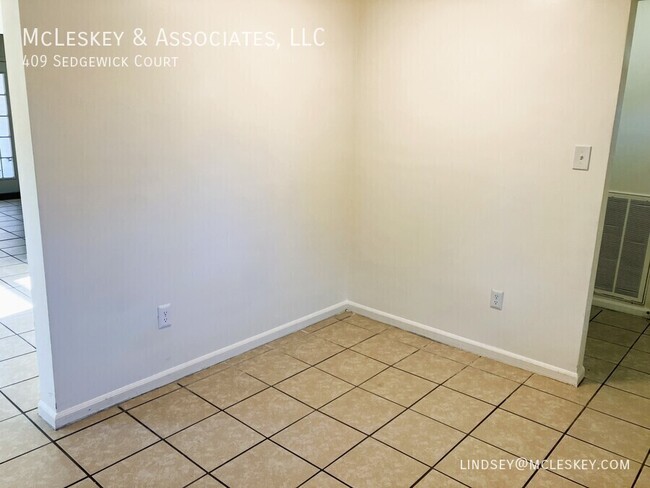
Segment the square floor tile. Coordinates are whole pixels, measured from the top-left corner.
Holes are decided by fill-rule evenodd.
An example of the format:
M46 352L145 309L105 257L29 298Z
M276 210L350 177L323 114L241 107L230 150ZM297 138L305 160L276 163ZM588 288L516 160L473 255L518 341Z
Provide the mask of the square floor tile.
M1 250L2 254L0 254L0 268L7 266L11 266L18 265L26 263L20 259L20 255L16 256L11 256L7 254L2 251ZM6 282L10 282L9 278ZM8 283L10 286L12 285Z
M304 338L311 337L316 337L311 334L307 333L302 330L300 330L280 337L266 344L272 349L270 350L281 351L287 346L294 344L300 343Z
M213 474L231 488L266 488L270 487L289 488L298 486L311 477L319 470L271 441L265 441L217 470Z
M635 485L635 488L650 488L650 468L646 465L642 470L637 481Z
M611 362L587 356L584 356L583 365L585 369L585 378L598 382L604 382L610 374L616 367L616 363Z
M511 461L516 461L516 457L506 452L471 437L467 437L446 457L437 465L436 469L453 478L473 487L506 487L511 488L522 487L533 474L532 470L518 470L514 467L502 469L471 469L471 462L481 462L481 460L500 461L504 462Z
M604 385L589 404L590 408L650 429L650 399L645 398Z
M227 412L252 428L266 436L270 436L294 422L307 415L313 410L309 407L272 388L264 391L228 409Z
M40 417L37 410L33 410L26 414L48 437L54 440L57 440L116 415L123 412L117 407L111 407L81 420L55 430Z
M468 365L477 360L479 356L473 353L437 342L432 341L424 347L424 350L449 359Z
M3 278L20 274L26 273L28 269L26 264L15 265L7 266L0 268L0 278ZM25 246L16 246L7 248L3 247L2 250L6 253L13 256L26 253L26 249ZM0 245L10 241L4 240L6 241L0 241ZM4 318L3 321L4 324Z
M196 372L185 377L177 381L178 385L186 386L190 384L195 383L210 376L214 374L222 371L231 367L225 362L222 362Z
M23 273L27 272L28 268L23 265L16 265L14 266L7 266L0 269L0 276L9 276ZM12 256L26 254L26 246L17 246L13 247L2 247L3 251ZM1 242L9 242L7 239Z
M209 475L207 475L187 486L187 488L224 488L224 485Z
M224 412L220 412L170 437L168 441L174 446L206 470L211 471L263 440L262 436Z
M54 444L49 444L0 465L0 479L3 486L14 488L63 488L87 476L62 452Z
M3 338L7 337L12 336L14 335L13 331L9 330L8 328L1 324L0 325L0 339Z
M428 469L425 465L369 437L329 467L327 471L354 488L394 488L409 487L423 475Z
M118 463L95 475L98 482L105 488L120 488L128 486L139 487L157 487L182 488L205 474L202 470L167 444L160 442Z
M322 320L311 325L302 330L307 333L312 333L322 329L328 326L338 322L338 320L334 317L329 317L329 318Z
M534 373L525 383L524 385L537 389L582 405L586 405L600 387L599 383L584 378L578 387L551 379Z
M641 465L630 460L630 469L574 469L568 468L557 472L561 475L584 485L595 488L630 487ZM560 442L549 457L550 460L583 460L595 462L599 466L604 461L623 461L622 457L568 436L565 436Z
M586 338L585 355L612 362L619 362L624 357L628 350L627 347L622 346L589 337Z
M21 415L0 422L0 463L49 443L49 439L45 436L25 417Z
M235 365L264 353L273 350L269 345L263 344L265 345L260 346L234 356L220 363L221 367L226 368Z
M24 246L25 244L25 239L21 238L15 238L17 239L12 239L0 241L0 249L4 250L10 248L20 246Z
M594 322L602 323L619 327L637 332L642 332L648 324L648 320L642 317L638 317L623 313L609 310L603 310L595 317Z
M217 408L189 391L180 389L134 408L129 413L160 436L164 438L205 418L217 412Z
M650 353L650 336L645 334L640 337L634 345L633 348L634 349L640 350L647 353Z
M18 334L34 330L34 322L33 313L30 309L30 311L23 312L6 317L2 317L1 321L4 325L15 333Z
M99 486L90 478L86 478L70 486L72 487L69 488L98 488Z
M597 322L590 322L588 330L588 336L593 338L627 347L631 347L639 336L641 332L635 332L617 327L599 323Z
M471 367L467 367L445 383L445 386L452 389L495 405L499 404L521 385L518 383Z
M525 382L532 374L531 372L485 357L480 357L471 364L472 367L488 372L507 379L521 383Z
M395 327L392 327L382 333L383 336L418 348L422 348L433 342L429 339L424 337Z
M352 385L318 369L314 368L310 368L276 385L276 388L301 401L314 408L319 408L353 388Z
M487 403L447 388L440 386L414 405L411 409L462 431L468 433L486 417L490 414L495 407Z
M34 347L28 343L19 336L13 334L13 336L1 339L0 340L0 361L1 361L35 351Z
M344 320L347 318L348 318L354 314L354 312L347 310L344 311L334 316L333 318L335 318L340 321Z
M0 267L3 267L9 265L15 265L23 263L17 258L4 254L2 255L7 257L1 257L0 255Z
M407 410L375 433L373 437L410 456L429 466L433 466L463 438L465 434L461 432L413 411Z
M31 331L20 334L22 338L35 348L36 346L36 342L35 331Z
M235 367L268 384L272 385L292 376L309 367L309 365L288 355L278 351L270 351L235 365Z
M410 406L438 386L434 383L404 371L393 368L388 368L364 383L360 385L361 388L406 407Z
M606 384L615 388L629 392L646 398L650 398L650 375L645 373L619 366L607 381Z
M644 428L587 408L583 412L572 426L568 433L572 436L641 463L644 461L650 445L650 430Z
M0 394L0 421L2 421L12 417L14 417L20 414L20 411L8 400L4 396Z
M320 337L345 347L351 347L360 342L374 335L374 333L346 322L337 322L314 333Z
M58 443L66 451L85 469L92 474L158 441L157 437L148 430L126 414L121 414L110 418L62 439Z
M23 355L0 362L0 388L26 380L38 376L38 369L36 357L36 353L34 352Z
M187 386L187 388L220 408L224 409L267 388L266 384L237 369L230 368L214 374Z
M172 392L180 388L179 384L173 383L161 387L153 390L146 393L133 398L119 405L125 410L128 410L135 407Z
M419 349L418 348L385 337L381 335L377 335L366 340L354 346L352 350L363 354L379 361L389 364L393 364L408 356Z
M371 319L362 315L354 314L344 319L345 322L349 323L368 330L374 333L379 333L384 331L390 328L390 326L381 322Z
M26 412L37 408L40 400L40 382L38 377L34 377L34 378L2 388L2 392L15 404L23 411Z
M321 411L348 425L353 427L369 435L402 412L404 408L396 404L363 390L356 388L330 403L321 409Z
M312 334L302 333L301 335L280 345L279 349L291 356L299 360L312 365L320 362L342 351L342 347L334 343L318 337Z
M646 373L650 374L650 354L636 349L631 349L625 357L621 362L620 365L625 367Z
M462 488L466 486L453 479L435 470L431 470L427 475L423 477L421 481L419 481L415 488Z
M345 485L328 474L324 472L320 472L315 476L302 485L301 484L301 488L345 488Z
M529 459L544 459L560 438L562 434L559 432L501 409L497 409L473 432L472 436L511 453Z
M318 368L336 377L353 384L358 385L367 380L381 371L387 368L386 364L380 362L357 353L350 350L346 350L336 355L317 365Z
M365 435L319 412L314 412L273 437L274 441L320 468L324 468L345 452L364 439Z
M539 469L536 473L527 486L527 488L579 488L583 485L579 485L550 471Z
M442 383L466 367L465 365L436 355L425 351L420 350L397 363L395 367L437 383Z
M501 408L560 431L565 431L579 414L583 407L580 405L535 389L530 388L524 385L510 396L502 405Z

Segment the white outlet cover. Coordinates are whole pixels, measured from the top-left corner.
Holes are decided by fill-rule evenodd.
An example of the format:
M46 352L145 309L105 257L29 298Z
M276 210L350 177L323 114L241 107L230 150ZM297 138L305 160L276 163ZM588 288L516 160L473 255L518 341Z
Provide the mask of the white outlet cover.
M576 146L575 148L573 162L573 169L585 171L589 170L590 161L592 146Z
M171 304L166 304L158 306L158 328L161 329L169 327L172 325L171 312Z
M497 310L502 310L503 307L504 293L503 291L493 289L491 292L490 303L490 307Z

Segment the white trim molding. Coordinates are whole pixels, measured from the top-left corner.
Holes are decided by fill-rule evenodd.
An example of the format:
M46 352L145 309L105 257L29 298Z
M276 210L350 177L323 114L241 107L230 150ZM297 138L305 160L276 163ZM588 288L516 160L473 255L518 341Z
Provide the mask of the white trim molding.
M348 302L348 308L353 311L404 330L418 334L439 342L455 347L517 367L552 378L562 382L577 386L584 376L584 368L581 364L575 372L561 368L499 348L460 336L426 325L353 302Z
M189 361L62 411L56 412L43 402L39 403L39 414L48 424L57 429L124 401L172 382L293 332L297 331L324 319L348 309L407 331L416 333L439 342L493 359L573 385L578 385L584 375L584 368L580 365L575 372L567 370L505 350L476 341L347 300L318 311Z
M38 408L39 415L53 428L57 429L100 411L204 369L242 353L313 324L345 310L348 302L343 301L256 335L171 368L112 391L106 394L58 412L52 410L48 405L41 401Z
M633 304L619 300L609 298L598 295L594 295L592 305L596 307L603 308L641 317L650 318L650 309L646 306Z

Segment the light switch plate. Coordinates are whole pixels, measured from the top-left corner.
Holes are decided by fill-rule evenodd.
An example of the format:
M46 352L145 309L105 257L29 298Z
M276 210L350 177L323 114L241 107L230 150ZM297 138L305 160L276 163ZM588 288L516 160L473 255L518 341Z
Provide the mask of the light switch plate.
M573 170L581 170L585 171L589 170L591 152L592 148L591 146L576 146L575 149L573 163Z

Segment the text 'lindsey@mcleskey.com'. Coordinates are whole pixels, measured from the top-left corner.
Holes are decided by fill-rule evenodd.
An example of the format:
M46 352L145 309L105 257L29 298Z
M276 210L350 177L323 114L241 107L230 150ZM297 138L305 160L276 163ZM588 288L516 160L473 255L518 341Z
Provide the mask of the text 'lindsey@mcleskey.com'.
M601 460L587 459L553 459L533 460L525 458L518 458L516 459L460 459L460 469L469 471L478 470L483 471L510 470L514 469L519 471L543 469L552 471L575 470L630 470L630 461L627 459L605 459Z

